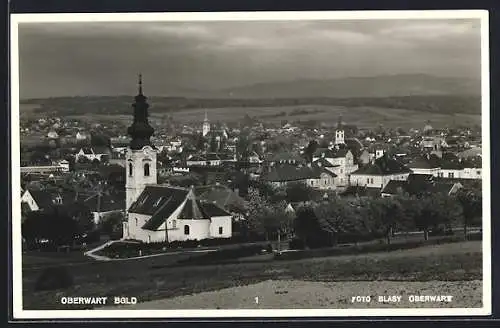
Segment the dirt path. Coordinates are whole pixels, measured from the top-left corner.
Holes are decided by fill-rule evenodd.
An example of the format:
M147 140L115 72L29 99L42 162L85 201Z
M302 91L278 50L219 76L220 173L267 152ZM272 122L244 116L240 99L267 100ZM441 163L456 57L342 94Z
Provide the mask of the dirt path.
M482 307L482 281L463 281L447 282L443 281L413 282L382 281L378 282L359 281L355 282L321 282L299 281L277 281L269 280L257 284L224 289L210 292L140 303L130 306L114 307L118 308L141 309L265 309L283 309L344 308L371 308L394 307L402 308L427 307L466 307ZM409 302L414 295L423 296L439 295L452 296L451 302ZM401 301L394 303L378 303L378 296L401 296ZM356 296L371 296L371 303L352 302L352 298Z

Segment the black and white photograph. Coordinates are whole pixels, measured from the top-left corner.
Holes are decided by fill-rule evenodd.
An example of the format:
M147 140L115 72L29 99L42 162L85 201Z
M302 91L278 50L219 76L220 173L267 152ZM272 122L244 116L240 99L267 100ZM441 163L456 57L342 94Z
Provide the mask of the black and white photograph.
M112 318L414 316L491 315L491 285L488 13L484 11L448 11L402 11L71 14L12 14L11 19L11 94L13 315L15 319Z

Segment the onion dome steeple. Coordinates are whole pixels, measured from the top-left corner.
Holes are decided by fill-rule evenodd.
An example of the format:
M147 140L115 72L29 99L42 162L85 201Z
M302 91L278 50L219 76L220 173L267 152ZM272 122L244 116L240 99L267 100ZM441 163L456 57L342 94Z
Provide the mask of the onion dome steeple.
M132 106L134 109L134 119L132 125L128 129L128 133L132 139L130 143L130 148L134 150L142 149L143 147L148 145L151 146L151 142L150 139L154 132L154 129L149 125L148 118L148 111L149 105L146 100L148 99L143 95L142 84L142 76L143 75L139 74L138 89L138 94L135 98L135 102Z

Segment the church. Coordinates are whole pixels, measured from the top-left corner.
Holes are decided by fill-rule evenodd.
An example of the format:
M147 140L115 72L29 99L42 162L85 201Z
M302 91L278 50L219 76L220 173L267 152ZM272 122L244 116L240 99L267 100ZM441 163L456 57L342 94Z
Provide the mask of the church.
M128 129L131 140L126 152L126 205L127 219L123 226L123 239L132 239L148 243L153 242L167 242L187 240L198 240L210 238L228 238L232 236L232 215L214 203L201 200L197 198L192 188L183 188L166 185L158 185L157 180L157 150L150 140L154 132L148 120L148 112L149 106L142 90L142 79L139 75L138 95L135 97L133 123Z

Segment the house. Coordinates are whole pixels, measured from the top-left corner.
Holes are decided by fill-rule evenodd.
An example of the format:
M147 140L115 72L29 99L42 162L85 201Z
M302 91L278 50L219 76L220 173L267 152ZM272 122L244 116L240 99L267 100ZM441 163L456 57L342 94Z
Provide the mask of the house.
M411 174L407 181L396 180L392 180L382 189L381 194L382 197L389 197L397 195L406 195L415 196L438 194L450 195L454 194L464 186L458 182L436 181L432 175L424 175L420 174L416 175Z
M358 162L363 165L365 165L371 163L374 158L374 154L371 154L368 150L364 149L361 153L358 159Z
M300 156L299 154L286 152L277 152L279 153L269 155L267 159L267 162L271 165L288 164L293 165L297 165L297 166L305 163L305 159Z
M111 152L109 148L107 147L84 147L80 149L80 151L74 156L76 157L76 161L83 157L91 161L97 160L102 161L103 157L110 156Z
M373 163L367 165L360 168L350 175L350 184L356 186L363 186L373 188L378 188L382 189L390 180L406 180L411 173L410 169L399 161L385 154L382 157L375 159Z
M83 141L89 138L87 134L81 131L78 131L76 134L76 140L79 141Z
M249 155L248 159L249 163L258 164L262 163L262 160L261 160L259 155L254 151Z
M235 214L233 215L244 213L246 209L246 200L239 196L239 190L233 190L230 188L221 184L216 183L215 185L207 186L202 186L195 188L195 193L200 200L213 203L229 212Z
M215 166L219 166L222 164L222 160L220 156L216 153L208 153L204 155L192 155L187 159L186 164L188 167L199 166L209 166L213 167Z
M349 181L349 174L350 174L358 169L358 165L354 163L354 157L352 152L346 147L332 150L328 149L321 149L317 150L313 156L313 163L325 163L324 160L333 165L327 168L327 169L336 175L336 179L335 184L338 186L347 186ZM323 158L323 162L318 161ZM326 168L325 164L322 165Z
M274 168L270 171L263 174L262 176L263 180L277 187L285 186L289 183L297 182L305 184L313 188L324 190L332 190L336 189L335 180L336 174L325 168L318 166L313 166L295 167L292 165L283 165Z
M23 206L31 211L39 211L50 206L50 205L54 204L54 200L50 193L40 190L34 190L26 189L21 197L21 206Z
M459 161L442 161L441 166L441 168L438 174L438 177L445 178L462 178L462 173L464 168L463 164Z
M20 169L21 173L32 173L47 174L61 172L69 172L69 162L66 160L62 160L57 163L58 164L52 165L48 165L26 166L21 166Z
M407 165L411 170L415 174L420 174L437 176L440 171L440 162L437 156L432 155L428 156L420 156L416 158L411 160Z
M187 159L186 164L188 167L199 166L205 166L207 165L207 161L206 160L203 156L199 155L192 155Z
M199 240L209 238L229 238L232 234L232 215L213 202L206 202L197 198L193 188L181 188L159 185L148 185L128 210L128 221L123 226L125 238L139 240L143 242L166 242L188 240Z
M125 194L111 195L104 195L100 196L95 194L82 200L83 204L91 211L93 218L95 224L99 224L105 218L114 213L124 213L125 205Z

